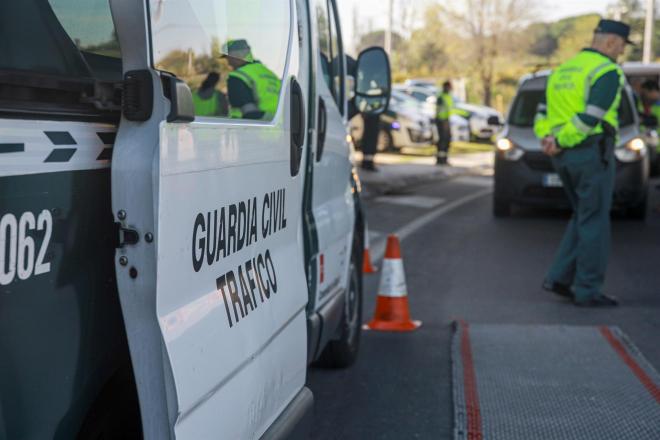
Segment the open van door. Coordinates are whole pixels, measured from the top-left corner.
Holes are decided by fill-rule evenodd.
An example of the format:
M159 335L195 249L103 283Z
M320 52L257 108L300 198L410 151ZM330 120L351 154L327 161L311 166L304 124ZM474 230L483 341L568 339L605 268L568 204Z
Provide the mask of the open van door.
M295 418L311 406L311 393L304 387L307 351L305 310L307 294L303 260L301 218L307 95L296 80L302 73L296 11L291 0L151 0L147 3L110 0L124 61L123 113L114 149L112 167L112 206L121 237L115 259L119 292L138 390L144 432L147 439L259 438L282 417ZM243 101L246 89L263 95L256 103Z

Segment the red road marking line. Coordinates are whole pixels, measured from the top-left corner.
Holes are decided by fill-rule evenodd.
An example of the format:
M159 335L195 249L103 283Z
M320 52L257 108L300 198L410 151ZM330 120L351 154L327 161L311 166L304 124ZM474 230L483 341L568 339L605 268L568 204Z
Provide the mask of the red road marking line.
M660 404L660 388L647 374L628 352L619 339L615 337L609 328L605 327L600 327L600 331L603 336L607 340L624 362L632 371L646 389L655 399L658 404Z
M479 403L475 372L469 335L469 325L465 322L461 320L460 324L463 331L461 338L461 353L463 368L463 375L465 394L467 417L467 439L472 440L483 440L482 426Z

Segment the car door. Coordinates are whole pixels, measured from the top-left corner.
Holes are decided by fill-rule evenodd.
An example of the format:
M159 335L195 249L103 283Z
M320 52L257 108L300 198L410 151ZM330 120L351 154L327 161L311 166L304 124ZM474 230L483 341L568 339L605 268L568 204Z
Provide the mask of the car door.
M112 0L112 8L125 58L124 112L115 144L112 174L113 209L122 239L115 259L119 291L138 389L145 437L195 439L215 438L244 439L260 437L292 400L300 396L305 382L307 352L305 310L307 296L301 240L301 199L304 159L306 91L297 81L309 82L300 52L296 10L290 0L150 0L145 4ZM246 90L252 90L252 108L245 104ZM197 114L189 123L193 105Z
M345 59L341 41L341 34L335 2L331 0L312 0L312 15L316 37L314 42L316 63L316 80L318 125L314 160L313 209L318 235L318 253L316 257L319 271L315 302L317 307L322 305L346 288L348 266L350 255L354 219L353 196L351 192L350 179L352 165L349 156L350 152L347 140L345 82Z

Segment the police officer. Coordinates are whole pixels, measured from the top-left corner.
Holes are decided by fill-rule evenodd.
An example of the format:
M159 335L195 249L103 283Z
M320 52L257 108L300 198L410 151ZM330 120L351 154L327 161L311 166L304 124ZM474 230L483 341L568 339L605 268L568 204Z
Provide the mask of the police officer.
M279 77L259 61L254 59L250 47L245 39L229 40L223 47L224 56L233 70L228 77L227 85L230 108L229 114L232 118L255 119L262 119L267 120L272 119L277 109L281 81Z
M542 108L535 121L535 133L541 139L544 152L551 157L574 211L556 256L543 284L544 289L569 298L578 306L617 306L617 300L602 293L609 252L610 234L610 212L613 195L615 169L614 150L618 129L618 112L625 75L615 61L624 51L630 32L630 27L621 22L601 19L595 31L592 45L558 67L548 79L545 112Z
M436 163L439 165L447 164L451 139L450 118L453 107L452 85L449 81L445 81L442 86L442 91L437 95L436 108L436 124L438 132L437 156Z
M639 97L637 101L639 114L643 126L647 129L657 129L660 118L660 87L657 80L646 80L641 85Z
M193 95L193 102L195 110L195 114L199 116L226 116L228 112L228 105L226 96L217 90L216 87L220 79L220 75L216 72L210 72L204 80L197 91Z

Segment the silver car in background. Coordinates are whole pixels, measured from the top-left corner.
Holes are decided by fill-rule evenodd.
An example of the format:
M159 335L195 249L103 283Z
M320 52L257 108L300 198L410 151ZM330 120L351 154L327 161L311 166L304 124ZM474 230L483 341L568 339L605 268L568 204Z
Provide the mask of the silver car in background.
M387 111L380 116L380 124L377 148L378 153L392 150L397 151L404 149L424 148L433 144L435 129L424 108L418 101L399 91L393 89ZM360 148L363 135L363 119L359 115L350 120L350 133L357 147Z

